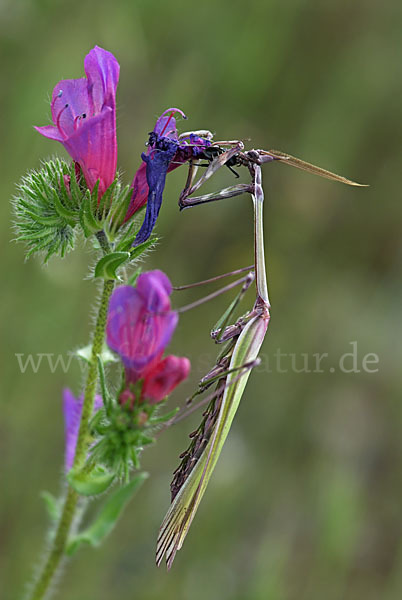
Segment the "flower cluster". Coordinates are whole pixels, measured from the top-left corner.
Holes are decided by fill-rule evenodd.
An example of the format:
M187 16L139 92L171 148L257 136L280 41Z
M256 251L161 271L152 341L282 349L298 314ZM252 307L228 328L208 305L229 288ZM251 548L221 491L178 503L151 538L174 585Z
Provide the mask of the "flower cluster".
M169 297L173 289L167 276L159 270L142 273L138 278L136 287L125 285L119 287L113 292L109 307L107 323L107 342L110 348L120 356L124 369L123 385L114 398L103 388L104 397L96 396L91 431L96 439L90 450L91 460L99 465L103 465L116 475L125 476L131 467L139 468L139 457L143 447L153 442L152 433L155 425L169 419L171 415L157 416L159 404L189 375L190 363L187 358L170 355L163 357L164 350L169 343L178 322L178 313L172 310ZM65 468L68 472L73 465L83 403L83 397L76 399L67 388L63 394L66 438Z
M171 309L170 298L172 287L167 275L156 270L139 275L136 286L123 285L116 288L111 297L106 328L108 345L119 355L124 367L124 382L115 399L96 397L94 408L93 431L97 440L90 453L108 466L127 467L127 452L134 452L133 465L140 448L151 439L147 433L153 426L157 406L189 374L190 364L187 358L163 355L178 322L178 314ZM116 184L117 152L116 127L116 93L119 77L119 64L111 53L97 46L84 58L85 78L60 80L53 90L51 105L53 124L36 128L43 136L61 142L75 163L67 172L64 166L32 176L32 188L45 191L39 195L56 203L57 221L52 215L48 216L48 205L29 211L29 217L49 229L45 242L54 245L54 232L48 228L56 223L61 237L67 226L72 230L79 222L85 235L99 234L104 222L106 199L112 204ZM139 254L138 249L131 248L147 241L154 227L160 208L167 173L192 158L202 157L204 149L211 144L209 137L203 138L194 133L178 136L175 115L185 116L181 110L173 108L163 113L150 134L147 151L142 154L142 163L133 180L131 196L126 191L121 204L111 217L112 226L115 213L124 225L142 206L147 205L144 223L136 234L130 225L117 241L112 236L113 246L100 260L95 269L95 276L116 279L115 269ZM64 390L64 405L66 440L65 469L69 472L73 464L84 398L76 399L69 390ZM82 174L85 179L86 188L80 201ZM113 227L101 232L107 240L107 233L114 235ZM23 198L22 204L25 211L26 203ZM25 237L31 239L29 230Z

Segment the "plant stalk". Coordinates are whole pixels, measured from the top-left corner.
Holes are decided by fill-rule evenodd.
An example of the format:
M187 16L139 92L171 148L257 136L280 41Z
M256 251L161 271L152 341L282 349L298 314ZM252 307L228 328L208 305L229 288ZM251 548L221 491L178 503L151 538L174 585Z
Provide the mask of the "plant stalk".
M88 430L89 422L92 416L98 375L97 368L97 355L101 353L103 346L109 301L114 285L114 280L105 280L94 331L91 356L88 368L81 419L73 467L78 469L83 467L87 455L89 434ZM63 557L71 528L76 512L79 496L73 488L69 486L55 534L48 557L36 583L29 596L29 600L42 600L47 593Z

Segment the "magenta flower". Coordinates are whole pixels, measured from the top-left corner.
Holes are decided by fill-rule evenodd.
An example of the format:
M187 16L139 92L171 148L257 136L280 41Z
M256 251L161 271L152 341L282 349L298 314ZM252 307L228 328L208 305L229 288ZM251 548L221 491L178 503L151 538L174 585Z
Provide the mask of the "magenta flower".
M155 361L146 369L142 376L144 380L142 391L142 397L148 400L151 404L156 403L162 400L171 393L176 386L187 377L190 371L190 361L184 357L178 357L173 355L169 355L163 359Z
M73 394L70 389L66 388L63 391L63 408L65 427L65 468L66 472L72 468L74 460L77 441L83 404L83 396L76 398ZM95 397L94 410L96 413L103 405L101 396L97 395Z
M203 149L211 144L210 140L191 134L184 139L178 137L176 121L173 115L179 113L186 118L183 112L176 108L169 108L157 120L154 130L150 133L147 153L141 155L143 161L136 173L132 184L133 192L126 216L125 221L129 220L141 207L147 204L146 214L141 228L135 240L135 245L142 243L148 239L151 234L157 219L161 205L164 187L167 173L173 170L190 159L203 157Z
M140 274L136 288L129 286L120 286L113 293L110 301L107 325L107 342L111 349L119 354L126 369L126 388L119 397L122 402L135 399L130 390L130 385L142 380L141 396L137 401L147 400L151 403L158 402L168 395L180 382L188 376L190 365L188 359L171 356L162 359L162 355L171 338L178 321L178 314L171 309L170 296L172 289L169 279L162 271L156 270Z
M56 85L52 95L51 110L54 125L34 128L44 136L61 142L74 161L80 165L89 189L92 190L99 179L99 195L101 196L114 180L117 166L116 115L116 92L119 76L119 64L111 53L95 45L85 58L84 63L86 78L63 80Z

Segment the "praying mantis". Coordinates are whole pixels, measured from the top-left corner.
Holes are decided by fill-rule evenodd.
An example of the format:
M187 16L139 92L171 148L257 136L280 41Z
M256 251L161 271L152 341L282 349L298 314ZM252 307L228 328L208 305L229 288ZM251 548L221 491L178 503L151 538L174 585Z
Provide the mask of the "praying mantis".
M243 284L236 303L255 279L256 297L253 309L238 319L234 325L227 326L234 304L229 307L218 326L211 333L216 342L226 342L226 346L209 374L201 380L199 389L194 396L202 393L217 381L216 391L207 398L210 402L200 426L193 434L189 449L181 455L182 462L175 472L172 484L172 503L161 525L157 542L156 561L158 567L165 556L168 570L172 566L176 553L182 546L215 467L234 418L251 371L259 362L258 355L267 330L270 318L270 306L265 264L263 215L264 195L262 184L262 165L267 162L278 161L329 179L353 186L363 185L279 151L251 150L245 152L242 141L212 142L209 163L203 175L195 182L198 164L190 159L187 181L179 199L180 210L246 193L251 195L254 211L254 269L236 283ZM249 184L241 183L216 192L195 197L193 196L212 175L223 166L246 166L252 179Z

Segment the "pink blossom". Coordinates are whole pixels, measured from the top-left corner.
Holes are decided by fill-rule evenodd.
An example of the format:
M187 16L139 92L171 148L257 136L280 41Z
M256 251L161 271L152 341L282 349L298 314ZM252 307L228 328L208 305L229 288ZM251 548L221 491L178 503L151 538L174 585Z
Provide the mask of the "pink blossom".
M85 58L84 63L86 78L63 80L56 85L52 95L51 110L54 125L34 128L45 137L61 142L74 161L80 165L89 189L92 190L99 179L99 195L101 196L114 180L117 166L116 113L116 92L119 76L119 64L111 53L95 45Z

